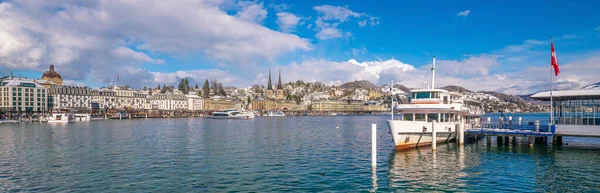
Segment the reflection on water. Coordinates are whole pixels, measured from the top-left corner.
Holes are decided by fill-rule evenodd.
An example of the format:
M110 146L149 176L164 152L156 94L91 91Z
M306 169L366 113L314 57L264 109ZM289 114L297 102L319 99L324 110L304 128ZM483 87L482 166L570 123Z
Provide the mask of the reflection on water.
M389 182L392 189L402 189L412 191L435 190L441 190L454 191L459 190L465 186L464 178L467 174L462 170L465 168L464 159L464 147L457 149L454 144L438 144L438 150L432 152L431 149L424 148L406 151L392 152L390 156L388 175ZM475 159L471 161L477 161Z
M437 151L433 153L430 149L423 149L395 152L390 152L387 175L390 189L399 189L411 191L431 191L435 190L450 191L484 191L535 192L596 191L600 189L600 177L596 175L600 170L600 147L578 146L565 146L561 147L549 146L539 146L531 148L526 145L494 145L488 146L481 140L480 142L459 147L454 144L439 145ZM589 139L593 141L598 139Z

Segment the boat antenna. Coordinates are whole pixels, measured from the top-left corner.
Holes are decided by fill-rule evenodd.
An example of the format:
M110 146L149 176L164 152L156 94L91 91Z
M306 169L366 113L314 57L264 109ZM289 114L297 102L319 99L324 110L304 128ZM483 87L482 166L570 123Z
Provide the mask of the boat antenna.
M431 70L432 72L432 76L431 89L435 89L435 63L436 59L434 55L433 57L433 62Z

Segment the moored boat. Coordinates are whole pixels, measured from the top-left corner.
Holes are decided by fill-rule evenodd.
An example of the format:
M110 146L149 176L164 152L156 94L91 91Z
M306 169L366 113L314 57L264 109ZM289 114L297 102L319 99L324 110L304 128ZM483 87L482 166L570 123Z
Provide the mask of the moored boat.
M459 124L464 124L468 121L479 121L479 117L483 115L483 109L480 102L470 99L466 99L463 95L445 90L441 89L434 89L435 57L433 58L432 79L432 83L430 88L426 89L419 89L411 90L408 96L409 100L408 104L400 104L394 108L395 112L401 114L394 119L387 121L396 149L399 150L448 141L456 138L456 130ZM434 143L431 133L434 129L437 132L436 139ZM436 122L435 128L432 128L434 120Z
M75 118L74 114L70 113L53 113L46 118L48 123L70 123L75 122Z
M280 117L285 116L285 113L281 111L269 111L266 116L273 117Z
M228 110L216 111L212 113L212 114L208 116L208 118L217 119L254 119L254 113L252 112L242 112L238 110L234 109L226 109Z

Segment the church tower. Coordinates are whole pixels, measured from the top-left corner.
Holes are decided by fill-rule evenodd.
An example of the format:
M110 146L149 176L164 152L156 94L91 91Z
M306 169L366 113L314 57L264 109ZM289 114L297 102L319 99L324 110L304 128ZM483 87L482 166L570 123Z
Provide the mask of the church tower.
M61 75L56 72L53 65L52 64L49 66L49 70L44 73L41 79L44 80L52 81L54 83L58 85L63 85L63 81Z
M277 88L276 93L277 91L277 100L281 100L285 99L285 97L283 91L283 86L281 80L281 71L279 68L279 76Z
M269 70L269 75L267 88L266 93L266 98L267 98L271 99L275 97L273 95L274 89L273 91L271 77L270 68Z

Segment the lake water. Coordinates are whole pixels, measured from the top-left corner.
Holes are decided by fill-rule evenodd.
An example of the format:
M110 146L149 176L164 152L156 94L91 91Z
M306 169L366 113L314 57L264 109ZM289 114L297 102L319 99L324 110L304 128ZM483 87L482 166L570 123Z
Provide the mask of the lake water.
M403 191L456 191L503 192L507 191L528 192L600 191L600 140L593 138L565 138L564 142L570 144L560 147L538 145L532 149L525 145L487 146L484 140L460 148L453 144L440 144L434 154L429 147L399 152L395 151L385 123L387 116L333 116L329 117L258 117L254 120L216 120L199 118L181 119L154 119L99 121L68 124L0 124L0 192L225 192L229 191L252 192L305 192L328 191L332 192ZM374 172L370 165L370 123L378 123L378 166Z

